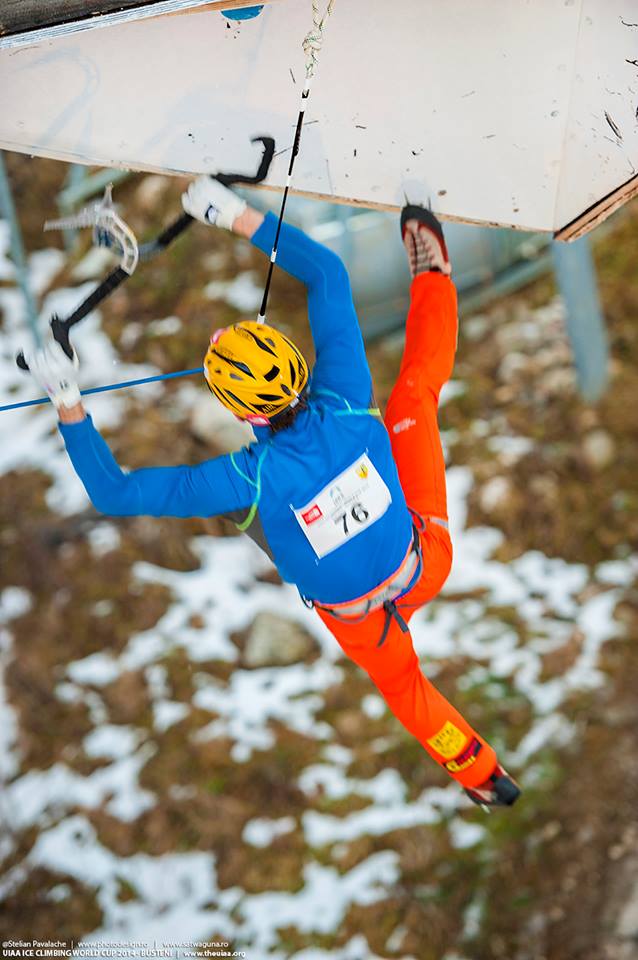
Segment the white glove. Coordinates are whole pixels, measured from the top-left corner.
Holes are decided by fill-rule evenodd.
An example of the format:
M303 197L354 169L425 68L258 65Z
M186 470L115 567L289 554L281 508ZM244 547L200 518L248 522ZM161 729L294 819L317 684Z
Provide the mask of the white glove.
M25 359L34 378L45 391L56 408L71 408L80 402L81 396L76 377L76 372L79 366L79 360L74 350L73 360L68 358L61 346L52 338L44 347L30 351L25 351Z
M236 218L244 212L247 206L246 202L220 183L208 176L201 176L191 183L186 193L182 194L182 204L185 211L193 217L205 223L216 225L230 230Z

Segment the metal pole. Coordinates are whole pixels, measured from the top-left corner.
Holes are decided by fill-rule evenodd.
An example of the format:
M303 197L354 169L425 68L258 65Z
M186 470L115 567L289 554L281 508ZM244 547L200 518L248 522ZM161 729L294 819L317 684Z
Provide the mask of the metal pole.
M591 253L589 238L585 237L570 243L553 242L552 247L556 279L566 307L566 325L573 352L579 388L586 401L595 402L601 397L608 383L608 368L609 352L604 318L600 303L596 278L596 270Z
M86 177L88 172L87 168L83 165L77 164L71 164L65 183L64 187L74 189L80 186ZM65 248L68 252L72 251L77 241L77 230L72 228L63 229L63 240ZM64 191L57 196L57 204L61 215L65 216L71 213L71 205L63 203Z
M109 184L114 185L127 179L130 175L130 171L125 170L105 168L93 173L87 173L87 168L80 165L74 165L64 189L58 194L57 201L59 209L64 215L72 213L77 204L96 194L101 194Z
M7 174L3 152L0 150L0 213L9 223L11 243L11 254L16 270L18 282L23 296L26 316L31 329L36 346L41 346L41 338L37 323L38 315L37 309L30 285L28 270L20 226L17 217L10 184Z

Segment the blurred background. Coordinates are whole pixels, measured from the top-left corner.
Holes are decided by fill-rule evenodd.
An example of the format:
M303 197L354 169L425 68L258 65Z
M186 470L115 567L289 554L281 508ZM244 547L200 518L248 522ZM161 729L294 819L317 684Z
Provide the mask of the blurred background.
M488 960L632 960L638 956L638 449L636 443L638 332L638 204L633 200L585 240L558 247L544 235L446 225L462 316L457 365L440 407L456 562L442 594L412 620L414 641L428 675L497 749L525 792L515 809L488 814L472 806L389 714L367 677L352 664L257 549L223 521L104 517L93 511L65 455L50 406L1 413L0 419L0 931L3 939L57 938L78 943L222 941L252 960ZM257 314L268 261L247 242L197 223L160 257L144 265L75 331L83 387L200 366L211 329ZM6 214L0 225L0 404L30 399L39 391L14 365L16 351L30 342L29 308L43 330L53 312L69 313L116 263L110 252L92 248L88 233L42 233L43 220L80 208L114 173L71 173L65 164L4 154L26 254L24 277L34 299L30 309L21 292ZM291 198L288 218L337 251L348 265L380 406L384 407L398 371L409 280L396 216ZM196 376L97 396L87 404L120 463L129 467L199 462L247 441ZM153 237L177 215L186 181L152 175L115 175L114 200L142 242ZM276 271L268 318L312 356L303 287ZM278 195L252 191L252 204L278 206Z

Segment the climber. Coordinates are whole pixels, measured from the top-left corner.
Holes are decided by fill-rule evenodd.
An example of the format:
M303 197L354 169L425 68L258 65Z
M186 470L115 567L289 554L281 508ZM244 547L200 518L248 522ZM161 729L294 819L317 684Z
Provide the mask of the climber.
M306 603L312 606L348 656L368 673L394 715L478 805L512 805L521 791L498 762L494 751L422 674L407 625L414 611L438 595L451 568L452 550L447 519L445 471L437 423L438 393L451 374L457 339L456 294L442 228L432 212L409 205L402 211L401 228L413 279L403 362L382 423L371 404L372 383L345 267L337 256L288 224L282 225L277 263L307 286L309 320L317 357L311 377L304 357L291 340L264 323L246 320L214 332L204 362L205 381L213 394L240 419L251 423L257 440L244 449L193 466L153 467L123 473L82 405L76 380L77 358L71 362L54 340L27 356L29 367L56 406L67 451L95 507L106 514L192 517L231 516L272 558L284 580L295 584ZM185 211L203 222L230 229L270 255L278 221L272 214L262 215L217 181L204 176L192 182L182 201Z

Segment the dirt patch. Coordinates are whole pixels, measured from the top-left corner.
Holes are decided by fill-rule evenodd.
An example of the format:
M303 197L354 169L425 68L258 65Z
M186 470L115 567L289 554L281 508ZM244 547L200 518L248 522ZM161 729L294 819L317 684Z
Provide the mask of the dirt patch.
M53 938L68 942L77 942L83 934L98 927L101 922L102 914L94 892L81 884L73 878L37 867L28 874L28 882L19 884L13 892L3 900L3 908L0 912L0 937L4 940L46 941Z

